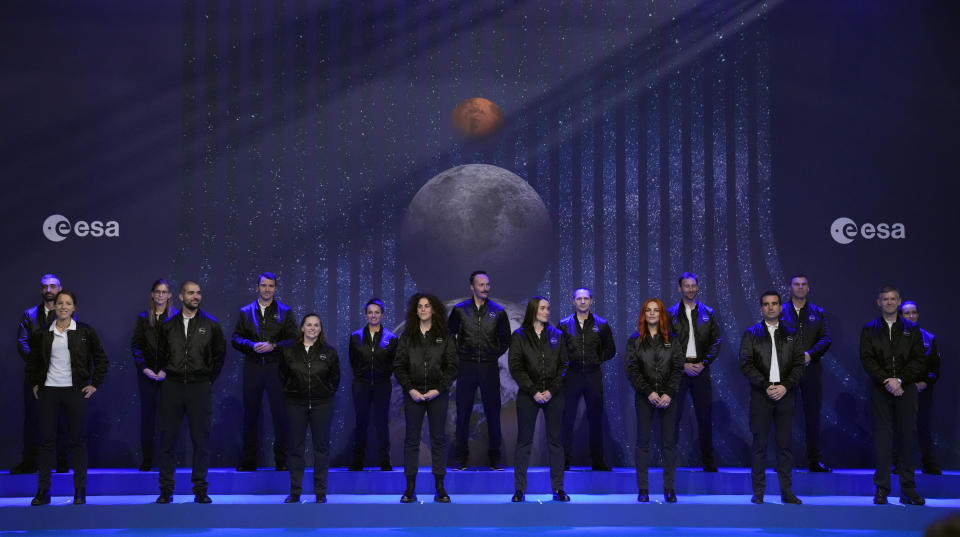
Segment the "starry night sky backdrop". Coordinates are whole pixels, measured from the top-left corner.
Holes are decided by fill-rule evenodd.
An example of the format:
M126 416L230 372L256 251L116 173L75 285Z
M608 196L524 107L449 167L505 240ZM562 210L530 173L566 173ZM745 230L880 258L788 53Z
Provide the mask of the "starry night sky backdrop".
M24 8L22 27L51 31L77 21L56 43L89 51L75 71L39 50L18 63L31 75L8 91L12 97L52 101L40 117L74 117L37 124L29 112L11 112L25 135L10 144L10 174L51 176L63 198L23 192L43 210L10 207L26 254L3 270L9 281L27 281L5 322L36 300L33 276L53 269L89 303L79 314L100 330L112 361L108 382L91 406L91 461L94 466L133 466L137 461L138 404L127 340L153 278L200 280L205 296L203 308L219 318L229 339L240 306L252 300L256 274L269 269L280 275L280 298L302 314L317 310L346 367L334 421L334 463L346 464L353 435L345 339L363 324L361 307L371 295L387 301L386 326L401 323L406 299L415 289L432 290L431 281L415 281L400 259L400 227L411 199L429 178L460 164L481 163L507 168L529 182L549 209L555 247L539 285L517 296L499 296L497 282L510 282L510 273L492 274L494 298L510 303L538 293L552 298L553 322L570 312L570 292L581 285L593 289L596 312L611 321L621 352L649 295L676 302L676 277L687 269L701 274L701 298L721 316L725 342L714 372L716 449L720 465L748 464L747 385L735 363L741 332L759 319L758 294L769 287L785 292L790 273L808 272L815 302L829 311L836 341L825 359L824 452L831 466L870 466L872 458L865 381L857 356L859 326L877 314L873 301L878 285L895 280L921 305L921 323L939 335L947 375L956 375L945 300L931 284L958 255L937 246L937 229L958 223L956 213L935 215L955 185L929 189L945 179L947 117L957 117L957 83L944 73L946 36L933 13L880 5L872 9L771 1L685 2L245 2L188 1L166 15L108 2L100 15ZM224 373L215 386L213 465L234 466L240 446L240 354L230 349ZM633 464L633 391L623 377L623 352L605 367L607 458L616 465ZM503 108L507 125L497 137L481 143L459 141L450 129L449 114L461 100L485 96ZM77 238L50 244L38 233L43 217L58 212L72 218L120 220L123 236L112 241ZM829 237L829 223L843 215L860 222L907 222L908 239L837 244ZM6 364L4 429L19 432L19 362ZM936 437L943 464L960 465L956 416L943 411ZM688 401L681 428L680 465L699 464ZM505 385L505 462L512 463L516 418L510 387ZM399 389L395 389L392 425L394 463L400 462L402 426ZM936 399L945 408L957 408L957 395L941 388ZM468 294L465 273L462 290L437 290L446 301ZM11 443L0 451L6 464L14 464L19 447ZM799 415L794 460L805 462ZM587 461L584 440L574 448L575 460ZM540 434L534 462L546 463ZM485 425L474 436L485 444ZM923 255L922 267L906 261Z

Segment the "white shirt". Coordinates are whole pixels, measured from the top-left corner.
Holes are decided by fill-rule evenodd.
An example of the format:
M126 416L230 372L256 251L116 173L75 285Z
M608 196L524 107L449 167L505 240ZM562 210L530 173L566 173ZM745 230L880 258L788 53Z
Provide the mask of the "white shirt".
M778 325L772 326L766 323L766 327L770 335L772 343L771 363L769 377L769 382L781 382L775 336Z
M689 334L686 352L686 358L697 358L697 353L694 334L693 314L694 308L687 307L685 303L684 305L686 312L689 328Z
M73 385L72 378L72 372L69 349L68 348L68 332L72 330L76 330L76 323L72 318L66 331L60 332L56 327L56 322L51 324L50 330L53 334L53 341L51 349L51 359L44 386L53 387L70 387Z
M892 339L892 328L895 323L895 321L893 322L885 321L888 326L888 336L891 341Z
M195 318L195 314L194 317L189 317L183 316L183 321L184 333L185 339L188 335L188 329L189 323L191 319Z

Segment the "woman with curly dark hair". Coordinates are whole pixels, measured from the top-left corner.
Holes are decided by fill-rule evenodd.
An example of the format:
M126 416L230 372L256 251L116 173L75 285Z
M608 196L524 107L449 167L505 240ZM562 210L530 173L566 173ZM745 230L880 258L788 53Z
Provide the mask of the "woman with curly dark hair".
M561 435L564 406L564 399L560 393L568 365L568 354L563 332L549 324L549 301L539 295L529 298L522 326L513 332L509 347L508 360L510 372L519 386L516 400L518 431L515 461L515 493L512 498L513 502L523 502L527 483L527 474L536 420L540 410L544 413L549 451L551 487L554 501L567 502L571 499L563 489L564 471L564 455Z
M447 411L449 402L448 392L457 374L457 358L453 338L448 334L446 324L446 309L435 295L417 293L411 297L407 309L405 329L400 338L395 361L394 374L404 393L404 408L406 428L404 447L404 471L406 479L406 488L401 498L402 504L416 501L415 487L418 468L420 438L424 416L428 416L432 466L436 491L434 502L447 503L451 500L444 487L447 441L445 432Z
M32 384L34 397L38 400L38 411L40 438L38 453L38 492L30 504L36 506L50 503L51 472L54 465L58 423L61 412L65 415L74 472L75 504L86 504L87 452L85 438L85 428L87 401L101 386L108 368L108 362L97 333L90 325L72 319L77 307L76 297L71 291L61 290L55 297L55 320L48 329L37 330L31 335L30 352L27 367L27 377Z
M284 347L279 365L279 371L285 395L290 427L290 433L288 457L290 464L290 494L285 498L284 503L299 503L302 490L302 480L305 466L304 455L307 426L311 430L314 453L314 491L317 503L326 503L327 484L328 480L330 427L333 414L333 399L340 383L340 368L337 350L326 343L320 317L315 313L309 313L302 319L298 340L291 345Z
M683 368L684 358L682 346L673 343L674 334L669 333L669 323L665 306L659 298L649 298L643 304L638 322L638 331L627 340L626 373L635 390L635 407L637 419L636 474L639 502L649 502L648 484L649 446L654 415L659 412L660 418L663 466L664 500L672 504L677 501L674 485L676 462L676 420L677 404L672 404L678 389Z
M177 314L177 310L171 306L172 287L169 281L161 278L152 283L148 309L138 315L131 343L131 351L139 374L137 375L141 410L141 445L142 457L139 471L148 471L152 468L154 451L157 411L157 404L162 383L166 377L166 372L159 366L166 361L161 359L159 342L162 335L162 326L165 321Z

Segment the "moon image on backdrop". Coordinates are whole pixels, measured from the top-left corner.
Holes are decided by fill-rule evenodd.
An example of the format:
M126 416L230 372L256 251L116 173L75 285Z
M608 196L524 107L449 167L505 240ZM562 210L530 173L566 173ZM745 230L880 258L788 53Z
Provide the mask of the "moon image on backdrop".
M504 114L498 105L487 99L479 97L473 97L465 100L458 104L451 114L451 120L456 131L466 137L472 139L485 138L499 131L504 124Z
M553 254L552 227L547 209L539 195L527 182L509 170L487 164L470 164L455 167L442 172L431 179L417 192L409 206L402 224L400 236L403 259L420 290L437 294L443 300L469 293L468 275L475 270L486 270L490 275L493 294L511 300L519 300L534 293Z

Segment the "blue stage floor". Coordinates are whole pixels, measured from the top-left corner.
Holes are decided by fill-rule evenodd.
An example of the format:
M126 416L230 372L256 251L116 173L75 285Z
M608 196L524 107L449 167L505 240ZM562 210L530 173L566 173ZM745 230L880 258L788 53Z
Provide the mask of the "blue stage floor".
M526 537L531 535L565 537L630 537L635 536L654 537L833 537L851 535L850 531L797 528L712 528L644 527L619 528L603 527L506 527L496 528L446 527L442 528L361 528L307 529L265 528L251 529L221 528L109 530L52 530L5 532L0 530L0 536L59 537L158 537L171 535L179 537L249 537L271 535L287 537L502 537ZM919 530L915 531L860 530L855 533L859 537L920 537L923 532Z

